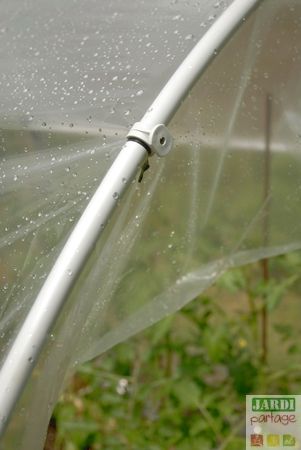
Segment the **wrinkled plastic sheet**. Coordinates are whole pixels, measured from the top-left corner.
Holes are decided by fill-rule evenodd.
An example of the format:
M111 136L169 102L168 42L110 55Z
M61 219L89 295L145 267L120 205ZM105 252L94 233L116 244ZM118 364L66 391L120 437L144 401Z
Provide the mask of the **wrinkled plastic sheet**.
M89 259L66 304L20 402L7 434L3 449L41 448L49 418L65 378L77 365L95 356L180 308L213 283L218 276L231 267L297 249L301 247L300 130L301 7L299 1L266 1L235 35L193 89L169 125L176 142L172 153L164 159L153 158L141 184L134 181L126 195L120 200L116 211ZM123 92L123 101L115 104L110 122L104 114L110 114L110 108L97 110L100 120L84 118L89 109L88 92L84 88L83 107L59 109L60 101L51 95L53 110L42 111L44 88L37 102L37 109L44 120L40 124L34 118L19 129L9 114L2 132L3 150L1 196L1 298L0 313L1 353L3 358L77 219L122 145L129 115L138 120L149 94L131 97L133 90ZM198 27L193 19L190 28L188 17L163 5L165 17L171 24L170 44L174 33L174 23L187 29L181 33L181 44L184 34ZM159 37L150 35L143 41L144 51L152 45L160 50ZM85 17L95 23L94 2L84 2L91 8ZM116 2L121 19L129 16L123 4ZM66 21L77 30L82 28L72 15ZM56 116L65 115L69 113L67 125L56 120ZM51 7L42 2L38 8L41 15ZM207 17L217 10L205 2ZM123 105L129 111L127 101L132 104L131 113L121 114ZM135 28L129 42L142 31ZM152 72L149 67L144 73L151 78ZM70 33L66 24L63 33ZM115 55L112 48L109 60ZM154 94L154 85L148 91Z

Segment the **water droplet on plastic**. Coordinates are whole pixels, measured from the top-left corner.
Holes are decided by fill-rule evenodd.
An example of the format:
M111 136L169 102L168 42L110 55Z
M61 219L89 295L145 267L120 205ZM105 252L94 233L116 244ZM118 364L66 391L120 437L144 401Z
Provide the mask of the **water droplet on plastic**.
M116 201L119 197L119 196L118 192L114 192L113 195L113 197Z

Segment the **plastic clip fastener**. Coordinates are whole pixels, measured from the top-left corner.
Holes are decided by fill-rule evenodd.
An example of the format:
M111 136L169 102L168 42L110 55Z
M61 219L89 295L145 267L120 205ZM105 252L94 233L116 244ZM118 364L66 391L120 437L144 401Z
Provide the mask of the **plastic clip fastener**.
M138 122L133 125L127 136L127 140L133 140L139 142L146 148L150 155L155 153L160 157L164 157L169 153L172 148L173 144L173 139L166 126L162 124L158 124L151 130L145 127L142 122Z

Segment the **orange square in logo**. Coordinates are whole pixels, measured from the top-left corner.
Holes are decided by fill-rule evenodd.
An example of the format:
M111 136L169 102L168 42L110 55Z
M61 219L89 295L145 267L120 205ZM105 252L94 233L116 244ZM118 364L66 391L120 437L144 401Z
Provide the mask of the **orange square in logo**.
M263 435L257 434L251 434L250 439L251 437L251 446L256 447L262 447L263 445Z
M267 445L270 447L276 447L280 446L280 435L272 434L271 434L267 436Z

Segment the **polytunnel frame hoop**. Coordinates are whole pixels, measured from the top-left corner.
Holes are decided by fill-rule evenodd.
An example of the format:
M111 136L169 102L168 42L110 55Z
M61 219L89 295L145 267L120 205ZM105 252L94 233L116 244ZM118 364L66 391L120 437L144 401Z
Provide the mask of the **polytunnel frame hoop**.
M39 293L8 353L0 372L0 437L4 433L16 404L37 361L48 335L64 305L67 298L96 242L116 207L119 199L135 177L139 169L143 168L149 155L145 147L136 141L129 140L122 149L96 191L69 237ZM141 120L144 129L150 130L161 124L167 125L189 91L234 32L245 19L263 0L233 0L232 4L225 10L192 50L165 86Z

